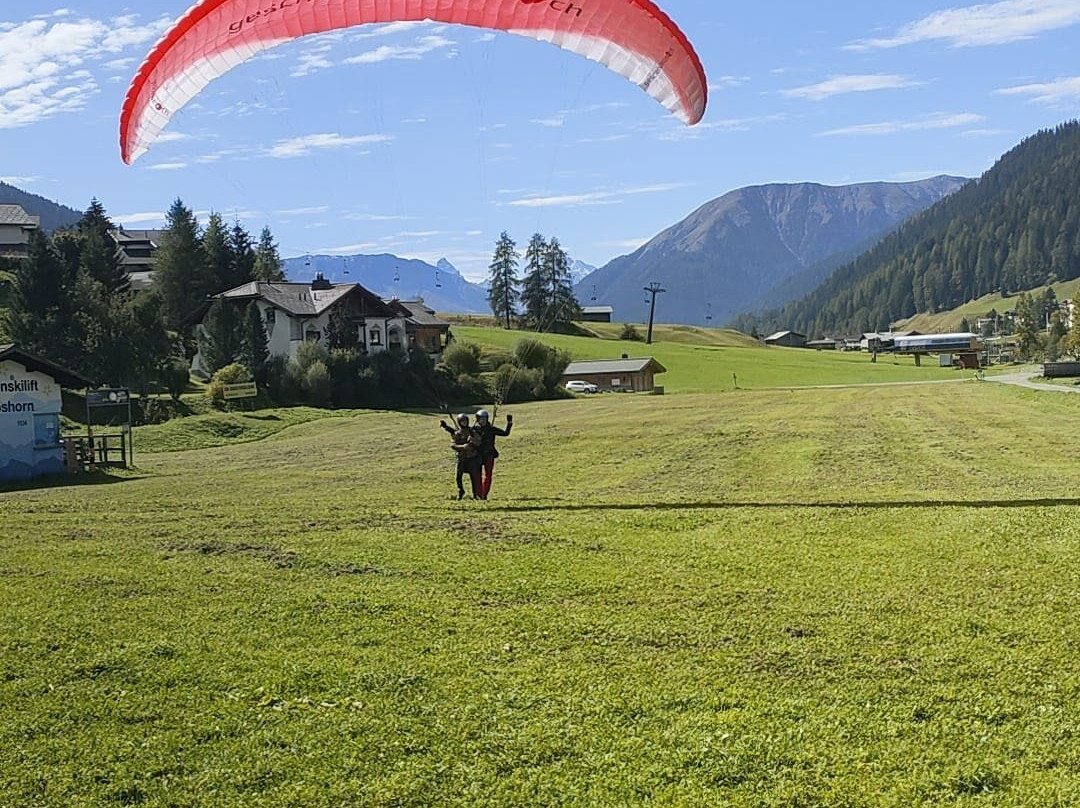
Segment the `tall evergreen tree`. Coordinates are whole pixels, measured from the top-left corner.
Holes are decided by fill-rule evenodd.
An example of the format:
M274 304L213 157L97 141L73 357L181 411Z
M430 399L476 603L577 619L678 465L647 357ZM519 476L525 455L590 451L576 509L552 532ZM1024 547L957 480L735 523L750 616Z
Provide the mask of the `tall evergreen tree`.
M553 237L548 244L546 259L551 296L551 307L550 318L552 323L568 323L580 317L581 308L573 289L573 280L568 257L557 239Z
M234 362L240 357L242 348L242 334L241 323L236 306L222 298L216 298L211 305L199 330L198 342L204 365L211 374L223 367Z
M547 253L547 243L542 234L536 232L532 237L525 253L524 277L521 289L520 299L524 312L524 319L530 328L544 329L551 300L548 283L545 277Z
M76 226L81 242L81 268L89 274L91 278L103 285L109 294L126 289L129 284L127 272L122 263L120 253L116 242L112 235L116 228L108 217L104 206L95 197Z
M39 228L30 233L27 258L20 261L15 271L9 303L5 318L5 330L9 338L30 352L36 353L63 364L71 360L67 335L69 316L69 296L74 284L74 278L66 271L64 263L45 234Z
M258 244L255 250L255 258L253 266L253 276L255 280L269 282L279 282L285 280L282 261L279 254L277 245L269 228L265 226L261 231Z
M234 257L231 249L229 233L220 214L211 212L201 238L201 248L203 255L203 264L207 282L212 284L208 294L218 294L239 285L233 282Z
M521 256L516 250L516 244L504 230L497 243L492 261L489 267L489 277L488 300L495 317L504 321L506 330L511 328L511 319L515 312L520 297L518 273L518 262Z
M261 313L258 306L255 302L251 302L246 308L242 327L241 354L242 361L249 370L252 378L261 383L265 382L265 368L270 355L267 336Z
M237 218L229 234L229 243L232 260L231 275L227 289L254 281L256 256L254 246L250 235Z
M209 276L205 269L203 252L200 241L199 227L193 212L178 198L167 212L167 225L161 236L155 270L155 287L161 296L166 326L171 330L179 330L185 319L198 308L217 283L217 279Z

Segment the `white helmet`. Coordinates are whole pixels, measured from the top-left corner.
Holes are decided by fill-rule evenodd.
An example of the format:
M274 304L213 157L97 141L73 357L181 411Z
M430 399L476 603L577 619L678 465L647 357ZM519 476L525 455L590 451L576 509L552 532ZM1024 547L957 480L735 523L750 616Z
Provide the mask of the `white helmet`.
M479 409L475 414L476 419L483 419L487 420L491 417L486 409Z
M459 424L467 424L469 420L469 416L463 412L456 417L456 422Z

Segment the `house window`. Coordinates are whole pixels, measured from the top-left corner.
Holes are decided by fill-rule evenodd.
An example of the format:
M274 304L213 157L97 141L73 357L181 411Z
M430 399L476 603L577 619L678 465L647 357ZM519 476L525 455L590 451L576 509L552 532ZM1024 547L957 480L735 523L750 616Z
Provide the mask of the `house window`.
M276 310L272 308L268 308L265 312L265 324L268 330L272 330L276 321Z
M372 345L381 345L381 334L380 330L376 328L372 328L369 333L369 343Z
M322 335L320 331L316 330L308 330L306 333L306 340L309 342L319 342Z

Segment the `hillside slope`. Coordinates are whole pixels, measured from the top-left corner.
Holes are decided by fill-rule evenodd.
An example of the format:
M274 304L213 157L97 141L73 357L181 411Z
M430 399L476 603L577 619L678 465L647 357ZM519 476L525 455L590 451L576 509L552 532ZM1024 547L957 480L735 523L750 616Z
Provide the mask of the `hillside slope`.
M614 260L587 277L587 289L579 288L579 299L591 299L595 286L597 301L615 306L615 317L621 321L641 320L642 288L652 281L662 283L668 292L660 298L658 317L664 321L698 324L726 322L738 313L766 305L779 305L813 288L838 266L912 216L965 185L966 179L943 176L912 183L873 183L834 187L809 183L764 185L739 189L711 201L631 254Z
M932 314L954 308L991 293L1008 293L1080 277L1080 123L1074 121L1029 137L1004 156L980 178L917 216L855 260L839 269L815 292L781 310L739 322L740 327L793 328L812 336L853 333L888 327L889 323L923 312Z

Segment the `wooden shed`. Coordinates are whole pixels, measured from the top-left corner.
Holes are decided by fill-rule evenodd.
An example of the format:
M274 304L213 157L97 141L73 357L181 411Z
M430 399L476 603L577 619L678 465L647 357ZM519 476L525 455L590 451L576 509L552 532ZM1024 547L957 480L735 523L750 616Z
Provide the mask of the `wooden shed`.
M653 357L637 358L624 357L616 360L579 361L570 363L563 375L563 381L580 380L591 382L603 390L620 391L651 392L654 388L654 379L657 374L665 373L667 369Z

